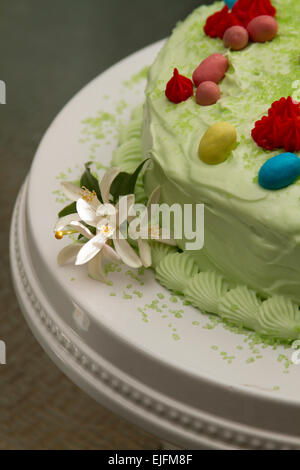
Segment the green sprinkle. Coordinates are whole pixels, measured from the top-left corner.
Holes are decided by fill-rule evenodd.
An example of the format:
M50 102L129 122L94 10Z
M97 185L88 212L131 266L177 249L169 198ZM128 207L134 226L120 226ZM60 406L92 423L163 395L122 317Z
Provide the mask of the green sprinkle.
M255 358L251 357L247 359L246 364L251 364L255 362Z
M134 289L133 294L140 298L144 297L142 296L144 295L140 292L136 290L135 291Z
M124 292L123 295L123 299L127 300L131 300L133 298L132 295L128 294Z
M141 81L146 79L148 74L149 66L146 66L139 72L135 74L128 80L123 82L123 85L128 88L131 89L135 86L133 85L139 84Z

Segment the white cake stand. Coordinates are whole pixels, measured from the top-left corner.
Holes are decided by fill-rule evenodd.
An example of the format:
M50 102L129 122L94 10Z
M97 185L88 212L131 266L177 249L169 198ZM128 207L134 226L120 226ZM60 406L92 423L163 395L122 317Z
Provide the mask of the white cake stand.
M11 230L11 263L16 292L25 317L37 339L56 364L80 387L105 406L153 434L182 448L233 449L300 449L300 368L290 363L292 351L281 346L276 349L259 344L255 345L249 336L233 332L191 307L184 305L183 299L173 296L156 282L151 271L136 274L125 268L109 274L110 285L104 285L87 278L86 268L57 267L56 256L65 241L59 242L53 238L53 226L62 204L59 188L59 179L74 179L79 176L85 162L92 159L105 164L109 163L112 150L116 145L116 128L120 121L126 123L134 106L143 102L144 74L139 72L147 65L152 63L162 43L158 43L129 57L100 76L80 92L64 109L49 128L37 152L29 175L20 192L15 208Z

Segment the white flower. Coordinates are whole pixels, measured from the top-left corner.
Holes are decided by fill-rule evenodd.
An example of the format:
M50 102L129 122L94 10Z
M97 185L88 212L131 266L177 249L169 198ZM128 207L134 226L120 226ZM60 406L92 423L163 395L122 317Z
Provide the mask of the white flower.
M138 268L142 266L141 260L123 236L121 230L121 226L127 221L130 208L135 204L134 195L130 195L121 197L115 207L109 203L110 189L114 180L120 172L120 168L113 168L104 175L100 184L100 190L103 203L99 201L95 192L91 192L86 189L82 189L71 183L64 182L62 185L65 193L69 199L76 202L76 207L77 213L59 219L55 227L56 238L62 238L64 234L75 233L79 233L89 240L83 245L78 243L65 247L58 256L58 260L59 264L64 264L76 256L76 265L82 265L88 263L88 267L90 276L101 281L105 280L105 275L103 267L103 256L112 261L122 261L130 267L134 268ZM96 229L95 236L92 232L86 225ZM115 250L111 245L111 239L113 240Z
M151 209L153 205L158 205L160 198L160 187L157 187L152 193L149 198L146 208L140 216L133 219L129 226L129 234L131 238L137 241L140 257L144 267L149 268L152 264L151 247L146 240L150 239L176 247L176 243L164 229L160 228L158 224L152 225L151 220L153 214Z
M99 249L95 250L91 249L93 253L93 257L88 261L88 272L90 276L94 279L102 282L106 282L106 277L104 267L104 261L105 259L110 262L119 262L120 258L116 252L106 243L105 243L100 251ZM83 245L79 243L76 243L69 245L62 249L58 256L58 264L62 266L66 264L74 258L78 257L80 254L82 249L86 247L89 243L93 242L92 238L87 244Z

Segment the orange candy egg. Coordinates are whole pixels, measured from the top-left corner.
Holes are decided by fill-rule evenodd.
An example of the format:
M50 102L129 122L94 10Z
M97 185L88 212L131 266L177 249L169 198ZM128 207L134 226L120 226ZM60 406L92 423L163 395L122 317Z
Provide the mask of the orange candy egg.
M278 32L278 24L276 20L271 16L266 15L262 15L255 18L249 23L247 27L250 38L253 42L257 42L262 43L273 40L276 36Z
M235 51L242 50L248 45L249 37L248 31L244 27L240 26L233 26L229 28L228 28L225 33L223 38L224 46L228 48L230 48Z
M218 85L214 82L210 81L205 81L200 84L197 89L196 94L196 100L199 105L204 106L209 106L214 104L220 99L221 95L220 89Z
M193 74L193 81L196 87L197 87L203 82L207 81L211 81L215 83L219 83L224 77L229 67L229 63L227 59L223 54L215 53L208 57L203 61L200 64L196 69Z

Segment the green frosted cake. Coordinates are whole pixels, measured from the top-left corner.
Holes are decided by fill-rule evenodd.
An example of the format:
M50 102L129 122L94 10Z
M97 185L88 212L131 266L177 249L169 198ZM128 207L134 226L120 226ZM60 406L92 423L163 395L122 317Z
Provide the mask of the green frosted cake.
M210 16L219 11L225 11L224 2L198 8L183 22L178 25L149 70L142 129L142 145L144 158L151 157L152 163L144 176L145 191L148 196L157 185L161 185L162 201L170 205L205 203L205 244L202 250L186 252L184 240L178 240L179 251L161 246L152 248L160 251L159 256L154 256L154 266L158 280L169 289L181 292L195 306L203 311L215 313L230 321L255 330L266 335L288 339L298 338L300 333L300 195L299 168L289 184L267 189L259 182L259 174L265 163L286 149L290 152L283 154L284 164L277 175L285 174L293 150L298 160L299 150L298 143L291 144L258 145L253 132L256 123L267 114L273 102L291 96L291 106L299 107L295 99L300 98L299 28L300 4L299 0L274 0L271 5L277 9L278 34L272 41L250 42L239 51L225 47L221 37L211 37L203 30ZM219 85L220 99L210 106L200 106L194 95L179 102L172 102L166 95L166 86L176 68L185 78L191 78L198 64L216 52L228 58L229 67ZM236 129L237 142L224 161L211 165L199 159L199 144L209 127L220 121L229 123ZM114 162L120 164L123 148L121 144ZM135 135L134 142L126 142L126 146L133 144L139 153L138 141ZM267 3L253 0L257 7L265 8ZM131 126L139 126L139 118L135 116ZM288 140L294 142L298 127ZM280 111L273 132L276 135ZM283 115L288 105L285 100Z
M62 239L66 234L75 237L74 244L63 248L57 260L62 266L75 256L77 265L87 264L90 277L106 283L104 259L123 263L132 268L152 267L159 282L167 288L185 297L186 301L202 311L219 315L226 321L269 337L291 341L300 338L300 65L299 27L300 2L296 0L227 0L196 9L186 20L178 25L150 68L144 107L134 111L129 127L122 129L119 146L113 157L112 165L99 182L87 163L79 184L62 182L66 196L73 202L60 212L55 229L55 238ZM184 216L180 219L170 218L173 235L167 235L161 218L154 221L147 210L159 204L170 211L174 206ZM201 232L202 243L192 248L190 234ZM187 206L194 226L185 232ZM200 205L203 216L199 222L196 216ZM136 203L145 203L142 210L136 209ZM178 228L183 228L184 236L177 236Z

